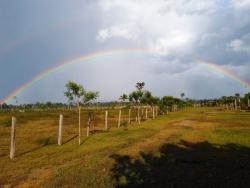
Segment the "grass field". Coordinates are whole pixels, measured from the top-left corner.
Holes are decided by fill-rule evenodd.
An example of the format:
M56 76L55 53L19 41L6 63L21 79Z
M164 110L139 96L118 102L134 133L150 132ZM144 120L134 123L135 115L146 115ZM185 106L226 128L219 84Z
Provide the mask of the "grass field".
M110 132L104 132L104 111L95 111L91 137L82 136L82 144L78 146L77 131L77 113L72 111L56 112L0 112L0 187L130 187L232 187L250 187L250 113L226 111L218 108L192 108L184 111L177 112L162 116L158 116L157 119L144 121L140 126L134 122L125 130L117 127L117 110L110 111L109 123L111 127ZM9 160L10 130L10 120L12 115L17 116L17 133L16 156L13 160ZM57 146L58 115L64 113L63 146ZM82 126L86 127L86 113L82 112ZM127 120L127 110L125 115L123 121ZM83 136L86 130L82 128Z

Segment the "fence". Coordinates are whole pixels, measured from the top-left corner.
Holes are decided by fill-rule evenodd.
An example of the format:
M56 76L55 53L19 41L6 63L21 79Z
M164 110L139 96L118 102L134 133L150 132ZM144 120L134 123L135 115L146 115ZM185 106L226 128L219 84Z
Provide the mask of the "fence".
M11 124L11 135L9 140L7 137L10 126L6 124L3 131L5 136L2 143L0 137L0 142L5 145L0 153L0 156L6 156L9 149L10 158L12 159L25 153L34 151L42 147L56 143L60 146L79 136L78 123L78 115L77 111L69 111L63 110L59 112L33 112L17 113L15 118L13 116L11 122L6 121ZM139 124L148 119L154 119L158 114L158 107L132 107L134 108L106 109L88 109L90 110L83 109L81 112L81 127L80 131L81 133L79 138L87 137L100 132L105 132L115 128L119 128L125 125L135 122ZM10 144L10 149L6 146ZM6 116L6 119L11 117Z

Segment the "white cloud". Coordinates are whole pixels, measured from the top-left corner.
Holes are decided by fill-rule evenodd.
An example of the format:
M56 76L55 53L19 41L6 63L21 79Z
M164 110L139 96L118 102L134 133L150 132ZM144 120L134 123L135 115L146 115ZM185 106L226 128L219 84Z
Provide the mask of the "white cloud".
M157 53L161 55L167 55L174 52L176 49L180 50L190 43L191 39L192 41L192 36L190 33L186 33L182 31L173 31L164 37L160 38L159 38L152 44L150 44L150 49Z
M230 51L231 50L237 52L241 52L250 53L250 34L249 34L247 35L246 35L240 38L241 39L236 39L232 41L227 45Z
M232 2L235 8L250 8L250 0L232 0Z
M117 37L123 38L126 39L136 39L138 35L139 31L139 30L135 25L131 24L126 24L128 25L117 25L111 26L107 28L99 30L98 34L96 38L100 41L104 41L110 38Z
M96 39L102 42L110 38L121 38L136 42L140 42L141 47L145 48L149 48L156 51L159 54L165 55L173 51L181 51L185 46L187 50L192 50L191 46L195 43L196 37L200 35L206 27L201 28L200 26L201 22L206 22L209 18L208 14L212 13L215 9L216 0L204 0L206 1L194 0L189 1L183 0L136 0L100 0L99 5L103 11L103 27L98 32Z

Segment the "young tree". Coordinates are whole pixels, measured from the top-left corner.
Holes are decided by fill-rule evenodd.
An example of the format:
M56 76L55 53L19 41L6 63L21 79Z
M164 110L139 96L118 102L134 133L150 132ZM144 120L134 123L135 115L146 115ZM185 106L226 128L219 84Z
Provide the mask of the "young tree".
M140 125L140 106L142 102L143 94L144 96L145 91L143 91L143 89L145 85L145 83L143 82L140 82L136 83L136 91L134 91L131 93L130 93L128 97L130 102L132 102L136 107L137 105L137 116L138 122Z
M78 84L73 81L68 81L68 82L65 86L67 90L64 93L64 94L68 99L69 102L75 102L78 109L78 113L79 117L78 119L79 139L79 146L81 142L81 105L82 103L86 105L87 104L91 101L97 98L98 96L98 92L94 92L90 91L89 92L85 91L82 85Z
M90 92L85 92L82 98L82 103L85 105L89 104L92 101L98 98L99 94L98 92L88 91ZM87 129L87 136L89 136L90 127L92 120L92 114L89 110L88 114L88 118Z
M68 99L69 102L75 102L77 106L78 110L78 120L79 142L79 146L81 142L81 136L80 132L81 128L81 117L80 119L81 113L81 109L80 104L81 98L84 94L85 91L84 90L83 86L74 82L75 81L68 81L68 82L65 86L67 90L64 93L64 94Z

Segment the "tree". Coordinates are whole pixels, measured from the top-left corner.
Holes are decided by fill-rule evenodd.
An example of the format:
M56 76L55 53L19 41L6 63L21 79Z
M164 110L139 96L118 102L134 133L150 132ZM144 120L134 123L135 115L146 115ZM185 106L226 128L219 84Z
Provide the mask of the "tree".
M145 84L144 82L139 82L137 83L136 84L136 91L134 91L131 93L130 93L128 97L130 102L132 102L136 107L137 105L137 111L138 109L137 116L139 125L140 123L140 106L142 102L142 98L145 92L146 91L141 90L144 88Z
M125 102L128 98L127 94L124 94L120 96L119 99L120 100L123 102Z
M186 93L182 93L180 94L182 99L184 98L185 94Z
M240 94L239 93L235 93L235 95L238 99L240 96Z
M137 82L136 84L136 88L141 91L144 87L145 85L145 83L143 82Z
M84 94L82 98L82 103L85 105L89 104L90 102L98 98L99 97L99 93L97 92L90 91L88 92L84 92Z
M17 96L14 96L13 98L15 101L15 109L17 109L18 101L18 100Z
M81 110L81 103L86 104L87 104L91 101L97 98L98 96L98 92L91 92L93 91L87 92L85 91L82 85L78 84L73 81L68 81L68 82L65 86L67 90L64 93L64 95L68 98L68 102L72 102L76 103L78 109L79 115L78 121L79 135L79 146L81 142L81 120L80 116Z

